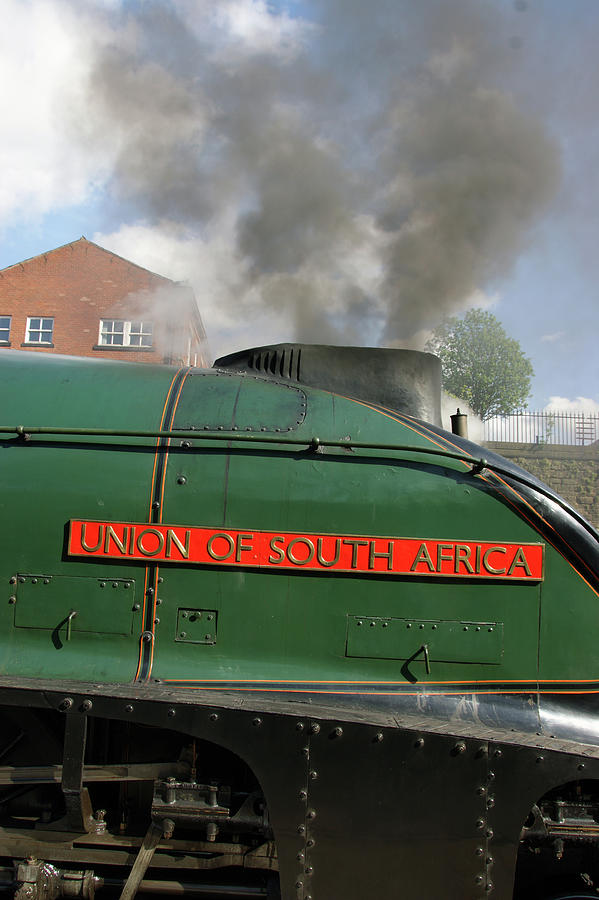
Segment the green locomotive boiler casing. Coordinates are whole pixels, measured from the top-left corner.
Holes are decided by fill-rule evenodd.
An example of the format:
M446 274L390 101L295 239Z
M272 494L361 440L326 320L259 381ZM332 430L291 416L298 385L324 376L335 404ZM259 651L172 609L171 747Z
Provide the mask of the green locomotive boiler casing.
M437 419L436 361L428 355L279 345L226 358L210 370L183 369L2 351L2 458L0 701L4 723L0 759L0 857L19 897L42 898L48 876L42 865L19 862L31 856L53 866L56 892L83 870L79 896L90 896L89 878L106 892L164 891L174 872L181 891L219 895L352 900L417 893L432 898L590 896L598 883L599 755L598 543L594 530L545 486L499 457L420 418Z

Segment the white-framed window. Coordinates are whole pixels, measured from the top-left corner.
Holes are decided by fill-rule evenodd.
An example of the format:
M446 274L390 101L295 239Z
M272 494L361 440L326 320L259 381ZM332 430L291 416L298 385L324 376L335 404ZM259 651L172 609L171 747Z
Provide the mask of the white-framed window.
M54 319L43 317L27 317L26 340L27 343L47 344L52 344L53 336Z
M132 347L151 348L153 344L153 326L151 322L144 321L112 320L105 319L100 321L99 344L103 346L113 346Z
M0 344L4 344L9 343L10 339L11 316L0 316Z

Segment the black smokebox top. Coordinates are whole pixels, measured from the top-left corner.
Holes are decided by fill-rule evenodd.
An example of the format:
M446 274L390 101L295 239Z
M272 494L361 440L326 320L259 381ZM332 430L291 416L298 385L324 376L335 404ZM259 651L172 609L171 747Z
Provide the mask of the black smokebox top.
M284 343L245 350L217 359L213 366L217 368L256 374L276 380L291 381L378 404L426 421L441 427L441 361L432 354L412 350L332 346L294 343Z

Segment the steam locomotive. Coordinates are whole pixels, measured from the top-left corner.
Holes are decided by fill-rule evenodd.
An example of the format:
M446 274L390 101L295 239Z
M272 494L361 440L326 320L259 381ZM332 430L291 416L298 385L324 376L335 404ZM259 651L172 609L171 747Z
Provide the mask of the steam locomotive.
M2 354L0 611L0 887L22 900L159 894L208 897L279 897L283 900L394 900L401 896L456 900L598 896L599 882L599 543L594 529L547 487L511 463L440 427L438 359L424 353L286 344L246 351L217 361L210 371L141 365L3 350Z

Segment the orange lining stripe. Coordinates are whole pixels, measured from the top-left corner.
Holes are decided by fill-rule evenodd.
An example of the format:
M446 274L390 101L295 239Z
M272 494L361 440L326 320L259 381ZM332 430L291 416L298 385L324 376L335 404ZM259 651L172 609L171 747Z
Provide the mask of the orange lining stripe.
M160 445L160 438L157 438L151 479L150 484L150 503L148 513L148 521L151 522L152 516L152 500L154 480L156 476ZM159 430L163 430L168 405L174 384L182 369L181 367L173 376L165 397L160 422ZM148 588L148 567L145 571L142 613L141 619L142 625L142 632L145 621L147 592ZM140 637L138 661L136 672L134 677L134 681L138 679L141 669L143 657L143 642Z
M172 441L168 437L164 450L164 454L165 458L160 492L159 523L162 524L164 495L166 480L166 476L168 457L168 452ZM158 598L157 583L153 597L152 618L152 640L149 665L148 670L147 679L148 681L152 673L155 643L154 620L156 617L156 602ZM171 422L174 420L181 393L189 373L188 367L181 381L172 409ZM175 378L183 371L183 367L178 370ZM156 578L158 578L159 568L157 565L156 570ZM166 412L166 405L163 414L163 422Z
M263 692L310 694L319 694L349 696L356 694L367 696L422 696L423 691L355 691L311 690L292 688L258 688ZM438 691L430 692L429 696L461 696L465 694L490 695L500 695L547 694L551 695L556 694L578 695L583 694L599 694L599 690L518 690L496 691L489 690L477 691ZM218 687L188 686L173 685L177 689L215 691L223 689ZM255 689L249 687L239 688L229 688L228 691L251 691Z
M420 431L405 421L401 413L386 412L366 402L347 397L346 398L384 416L392 419L441 449L446 449L433 438L425 425L419 425ZM527 507L555 534L563 541L575 557L585 566L587 565L577 552L556 530L517 490L510 485L497 473L490 469L492 475L517 497ZM598 597L599 591L593 587L581 572L566 558L564 554L547 536L545 539L592 591ZM531 519L526 516L506 497L507 501L525 521L529 523L534 530L538 531ZM444 438L446 445L466 454L474 460L477 459L449 440ZM493 489L497 489L486 476L479 475L481 479ZM462 459L462 464L468 468L468 463Z
M179 368L173 377L164 400L163 408L159 426L159 430L163 430L167 410L174 384L183 368ZM153 469L151 481L150 500L150 504L148 514L148 519L151 523L152 509L152 501L154 480L159 456L158 451L160 448L160 442L161 438L157 438L156 443L156 449Z
M195 683L201 681L203 685L207 683L222 684L232 683L239 684L304 684L308 683L320 685L330 684L343 685L367 685L372 684L395 685L405 685L407 681L381 680L320 680L313 682L308 682L304 679L213 679L209 678L201 679L168 678L160 680L167 683L182 682ZM500 684L599 684L599 679L513 679L479 680L470 681L460 680L432 681L421 682L422 686L433 685L474 685L483 684L487 685Z
M144 629L145 601L147 593L148 572L148 568L145 569L143 596L144 595L143 609L141 622L142 624L142 633ZM142 643L143 643L142 639L140 636L139 645L139 649L138 664L134 679L135 682L138 679L142 665L143 651Z

